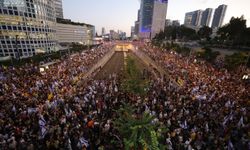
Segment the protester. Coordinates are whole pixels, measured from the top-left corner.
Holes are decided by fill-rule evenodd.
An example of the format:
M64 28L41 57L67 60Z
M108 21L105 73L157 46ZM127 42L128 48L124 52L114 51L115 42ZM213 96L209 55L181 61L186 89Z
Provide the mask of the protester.
M151 96L156 100L158 105L152 104L147 104L155 111L160 110L157 114L163 120L170 130L166 142L171 144L170 149L243 149L249 149L249 114L248 116L250 95L249 97L250 86L244 83L241 79L244 73L238 70L234 72L230 72L225 69L216 69L210 64L202 60L198 60L193 56L189 57L185 57L171 50L165 51L155 48L145 46L140 48L155 61L166 69L169 73L172 79L176 79L177 84L180 79L182 81L178 89L168 86L173 84L169 81L165 82L154 82L153 89L163 89L157 91L153 90ZM161 111L160 106L164 106L165 110ZM244 70L250 73L249 69Z
M89 149L123 149L122 138L119 133L114 127L114 121L116 114L114 110L118 110L123 103L128 103L136 107L137 114L147 112L156 117L152 123L159 122L163 124L169 129L165 135L165 144L168 149L249 149L249 95L250 87L243 83L239 78L242 73L234 74L225 70L219 70L204 61L195 62L193 58L184 57L171 51L163 51L145 46L142 47L143 51L155 61L169 72L171 78L182 84L177 87L167 78L154 78L150 77L150 83L149 90L146 96L142 97L128 93L124 93L119 86L122 80L120 75L114 74L110 75L108 79L98 80L91 78L85 86L79 86L83 75L107 53L113 45L104 45L95 49L72 55L56 64L49 67L45 74L41 74L39 70L39 66L32 64L19 68L13 67L0 68L0 77L1 81L0 88L0 149L26 149L30 150L39 149L68 149L72 150ZM111 141L118 141L118 145L111 144Z

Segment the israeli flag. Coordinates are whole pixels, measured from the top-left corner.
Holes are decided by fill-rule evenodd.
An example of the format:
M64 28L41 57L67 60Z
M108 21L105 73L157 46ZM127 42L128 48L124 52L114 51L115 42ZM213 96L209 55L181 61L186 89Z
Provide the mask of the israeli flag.
M43 139L47 132L46 126L46 122L43 116L41 115L39 119L40 132L40 136L39 137Z
M80 147L86 146L84 147L89 147L89 142L83 137L79 139L79 141Z

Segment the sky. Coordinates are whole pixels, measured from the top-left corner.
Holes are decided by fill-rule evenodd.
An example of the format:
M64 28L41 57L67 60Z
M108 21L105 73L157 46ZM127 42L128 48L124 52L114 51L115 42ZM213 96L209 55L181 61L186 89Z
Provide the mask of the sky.
M137 18L137 12L140 7L140 0L63 0L63 6L64 18L69 19L73 21L82 22L94 25L99 35L101 32L101 28L104 27L107 33L110 30L121 30L127 33L128 36L130 36L130 32L131 26L134 26L134 23ZM228 5L226 15L224 20L224 24L228 23L232 16L239 17L243 14L247 22L248 28L250 25L250 0L169 0L168 3L167 19L178 20L183 24L186 11L187 12L194 11L200 9L212 8L214 9L218 7L219 5L224 4Z

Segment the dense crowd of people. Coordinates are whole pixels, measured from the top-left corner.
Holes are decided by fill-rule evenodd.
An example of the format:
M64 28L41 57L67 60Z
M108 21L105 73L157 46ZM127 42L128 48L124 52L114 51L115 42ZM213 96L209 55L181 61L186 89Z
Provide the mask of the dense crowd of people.
M138 113L148 112L155 117L154 122L158 122L164 124L169 130L164 134L165 140L163 144L169 149L250 149L249 132L249 95L250 87L245 84L239 79L241 73L233 74L225 70L218 70L204 61L194 62L194 58L188 58L169 51L163 51L150 47L142 46L143 51L155 61L169 72L170 76L177 81L182 80L181 84L177 88L168 78L159 78L151 79L148 89L148 93L143 97L123 92L120 87L121 75L111 74L108 79L98 80L91 79L85 86L77 86L81 79L82 74L86 73L93 65L108 52L112 45L106 46L105 45L92 50L73 55L49 67L45 74L41 74L38 66L31 64L20 68L10 67L0 67L0 139L0 149L26 149L30 150L39 149L67 149L71 150L90 149L123 149L122 138L117 130L114 126L115 110L119 109L123 103L129 103L135 107ZM112 143L116 140L116 144Z
M162 50L150 47L141 47L151 58L168 71L172 79L174 79L179 84L180 88L172 88L168 85L174 84L173 83L161 81L154 83L154 89L162 89L160 90L153 90L153 94L150 94L151 98L156 100L158 115L159 119L164 121L170 130L167 137L168 149L250 149L249 132L250 125L249 122L249 103L250 97L249 93L250 89L249 83L245 83L242 79L244 73L250 72L248 68L242 72L238 70L234 72L230 72L225 69L216 69L210 64L202 60L198 60L194 57L185 57L173 51ZM162 106L164 106L163 111L158 111ZM151 105L155 109L155 105Z
M110 50L111 45L104 45L99 47L69 56L68 58L60 60L59 62L50 66L45 72L41 73L38 65L31 64L21 67L0 67L0 104L0 149L29 149L58 148L66 145L70 145L65 137L74 137L72 133L68 133L73 129L77 127L80 122L83 122L83 120L75 120L76 115L75 105L70 101L78 100L76 95L77 94L77 82L81 82L81 76L85 73ZM84 119L84 115L80 117Z

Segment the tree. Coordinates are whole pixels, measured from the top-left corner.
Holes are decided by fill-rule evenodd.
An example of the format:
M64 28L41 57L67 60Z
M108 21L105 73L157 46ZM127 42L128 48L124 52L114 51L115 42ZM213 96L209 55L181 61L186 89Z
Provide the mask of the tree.
M249 40L249 33L247 36L248 30L248 28L246 26L246 21L242 15L239 19L238 17L236 18L232 17L229 23L224 26L220 28L219 29L217 33L219 35L221 43L223 44L228 43L233 46L242 46L243 44L246 45Z
M199 29L198 34L200 38L207 38L205 39L210 40L210 37L212 33L212 28L211 28L207 26L203 26L203 27Z
M188 28L184 26L180 26L180 31L179 29L178 34L179 38L180 38L184 40L198 40L199 38L199 37L194 29Z
M165 28L164 32L161 32L155 36L154 40L159 41L166 40L164 39L171 40L179 39L186 40L195 40L199 39L199 37L196 32L195 30L188 28L184 26L178 26L180 27L174 26L169 26Z
M124 146L126 150L134 149L135 150L140 149L153 150L157 150L164 149L163 145L159 143L159 139L162 138L162 133L166 130L158 124L157 123L153 123L154 117L150 115L151 114L145 112L139 115L135 113L135 108L127 104L123 104L123 107L118 110L117 112L118 118L114 121L115 126L123 137Z
M146 92L145 88L146 90L149 85L148 84L148 80L144 78L142 73L138 67L137 68L136 61L131 57L127 57L127 59L125 60L127 64L125 68L125 74L124 79L122 83L122 86L123 90L129 93L137 94L142 96L146 94L147 90Z
M217 51L213 52L215 51L211 51L213 50L207 47L202 48L204 49L204 52L200 52L198 53L198 57L199 57L206 60L211 63L212 63L216 60L217 56L221 55L219 54L221 53Z
M247 55L243 53L233 53L235 54L225 56L225 63L226 67L230 70L234 69L241 65L247 65L245 64L249 62L247 62L248 60L248 55Z

